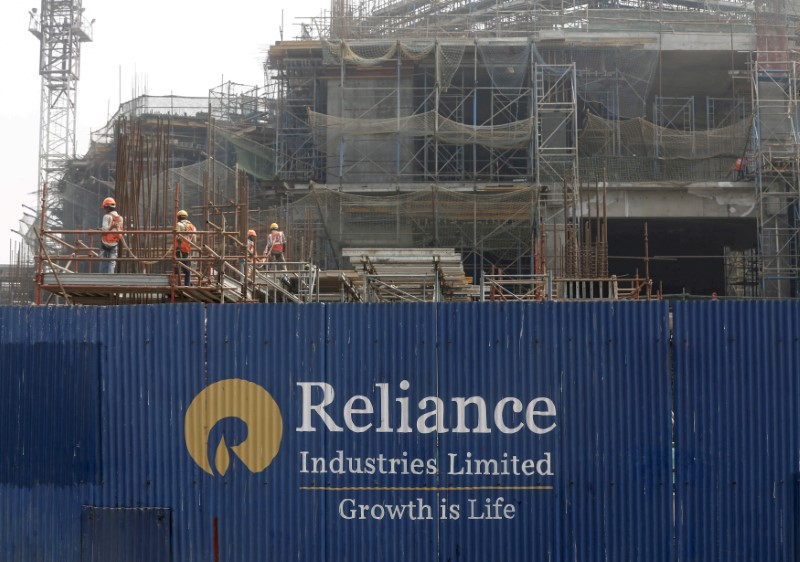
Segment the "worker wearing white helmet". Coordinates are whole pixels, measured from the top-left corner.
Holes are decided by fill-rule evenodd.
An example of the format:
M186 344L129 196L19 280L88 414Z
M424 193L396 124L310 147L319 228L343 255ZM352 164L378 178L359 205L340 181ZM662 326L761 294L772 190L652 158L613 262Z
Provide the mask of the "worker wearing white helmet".
M270 227L271 230L267 238L267 243L264 251L264 255L268 262L282 262L282 270L287 272L285 255L286 245L287 244L285 234L279 230L279 225L276 223L272 223Z
M116 202L114 198L110 197L106 197L101 204L105 212L102 222L101 229L102 233L100 244L100 251L99 255L102 261L100 261L98 269L100 273L113 273L115 272L119 243L123 226L123 218L116 212Z

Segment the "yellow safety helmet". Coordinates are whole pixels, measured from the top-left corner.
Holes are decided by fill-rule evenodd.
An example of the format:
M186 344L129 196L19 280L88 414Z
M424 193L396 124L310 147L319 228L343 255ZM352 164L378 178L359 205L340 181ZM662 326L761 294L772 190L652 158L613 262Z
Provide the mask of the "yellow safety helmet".
M251 236L256 237L257 235L255 230L250 229L249 231L248 229L247 236L249 237Z
M177 217L180 219L188 218L188 212L184 210L179 210L177 213Z
M271 229L278 229L279 227L280 226L276 223L272 223L270 226Z

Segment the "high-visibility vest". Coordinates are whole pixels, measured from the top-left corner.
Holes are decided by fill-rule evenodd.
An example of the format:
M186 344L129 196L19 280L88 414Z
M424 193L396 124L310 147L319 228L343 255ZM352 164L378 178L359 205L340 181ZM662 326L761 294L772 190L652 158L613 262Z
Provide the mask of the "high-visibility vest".
M179 234L179 235L176 241L176 250L179 250L183 253L189 253L191 250L190 242L195 242L195 234L189 234L183 235ZM187 219L185 219L178 222L176 230L180 233L184 232L195 232L196 230L193 224Z
M267 246L264 253L275 252L280 252L284 251L285 246L286 242L285 236L283 232L278 230L274 230L269 233L268 238Z
M121 238L120 232L123 230L123 218L115 211L111 211L104 217L103 224L103 229L105 232L101 238L102 242L109 246L113 246L117 244ZM105 218L109 216L109 220Z

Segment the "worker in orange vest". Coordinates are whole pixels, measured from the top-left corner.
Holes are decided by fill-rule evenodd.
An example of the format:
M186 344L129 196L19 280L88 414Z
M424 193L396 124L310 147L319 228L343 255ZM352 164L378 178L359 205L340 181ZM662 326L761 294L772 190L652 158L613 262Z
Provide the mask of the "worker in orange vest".
M111 197L107 197L103 200L102 207L105 211L102 222L101 229L103 233L101 237L100 250L100 258L104 259L99 263L99 273L114 273L118 254L119 242L121 238L121 233L123 229L123 218L117 213L115 200Z
M177 214L178 221L176 227L178 234L176 241L175 255L181 265L184 277L184 286L190 286L191 273L190 269L191 263L189 259L191 251L191 244L195 242L195 227L188 219L188 213L184 210L180 210Z
M264 251L264 255L269 263L276 262L282 262L282 271L287 271L285 255L286 243L286 238L284 233L279 230L279 225L276 223L272 223L270 227L271 230L267 238L267 243Z

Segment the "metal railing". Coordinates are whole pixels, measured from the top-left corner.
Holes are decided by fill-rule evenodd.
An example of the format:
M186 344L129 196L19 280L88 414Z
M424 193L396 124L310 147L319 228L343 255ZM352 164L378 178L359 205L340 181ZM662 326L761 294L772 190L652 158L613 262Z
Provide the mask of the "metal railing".
M217 230L193 231L193 239L183 238L190 248L188 258L180 258L175 252L182 235L175 230L128 230L122 233L115 258L102 257L101 238L105 232L98 230L36 230L39 246L36 277L36 303L42 303L42 290L61 296L68 305L78 295L92 294L101 304L103 296L116 303L135 294L139 303L143 295L169 299L173 303L176 298L209 302L283 301L301 303L312 302L319 299L319 269L309 262L268 263L259 257L247 256L244 244L238 241L238 233ZM101 264L116 261L115 273L101 273ZM189 271L189 285L184 284L186 271Z
M397 274L383 275L368 273L364 273L365 287L365 302L442 302L442 293L439 275L435 273L425 274Z
M592 277L588 278L560 278L547 274L524 275L488 274L483 273L481 277L480 301L535 301L606 300L647 300L651 298L650 281L637 276L631 277L611 276L607 278Z

